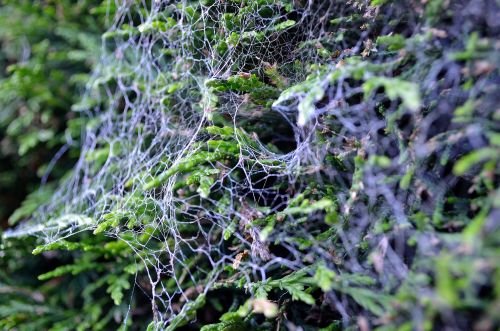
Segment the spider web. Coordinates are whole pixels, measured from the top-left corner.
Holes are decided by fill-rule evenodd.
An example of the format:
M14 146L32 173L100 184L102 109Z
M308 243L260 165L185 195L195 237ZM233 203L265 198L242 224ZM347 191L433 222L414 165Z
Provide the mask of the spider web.
M409 216L417 206L430 215L439 205L419 199L424 191L432 195L432 201L443 201L455 179L439 178L441 167L428 168L428 155L449 151L445 146L465 141L476 147L484 145L476 124L464 124L440 135L432 123L450 113L450 107L439 107L427 115L420 112L421 97L415 84L391 77L403 60L400 53L378 51L369 36L390 33L390 19L403 11L399 6L394 13L380 13L366 1L207 1L201 2L156 0L109 3L117 9L110 30L103 35L103 55L80 105L74 107L88 119L79 159L70 177L61 185L50 203L38 210L34 218L8 235L34 234L49 243L89 230L126 241L144 268L151 285L150 298L156 327L163 327L191 309L196 297L209 292L225 281L229 265L249 284L266 281L284 269L297 270L323 260L336 272L359 273L371 276L380 288L404 282L409 271L408 250L427 250L433 239L432 233L419 233L418 246L409 249L405 242L416 233ZM412 49L418 67L428 67L419 78L422 89L431 90L438 72L451 68L448 59L431 59L419 48ZM346 322L352 309L346 300L331 292L327 296ZM331 23L332 19L361 16L362 28L345 23L338 27ZM397 189L407 173L415 173L417 190ZM335 240L319 240L317 234L332 226L335 230ZM388 233L380 229L382 219L393 226ZM401 86L395 97L380 92ZM358 256L371 251L372 265ZM331 39L338 29L345 29L344 38ZM368 68L361 55L380 67ZM428 91L427 99L438 98L437 92ZM382 103L385 109L386 117L378 109ZM481 89L478 82L471 93ZM403 119L411 124L401 125Z

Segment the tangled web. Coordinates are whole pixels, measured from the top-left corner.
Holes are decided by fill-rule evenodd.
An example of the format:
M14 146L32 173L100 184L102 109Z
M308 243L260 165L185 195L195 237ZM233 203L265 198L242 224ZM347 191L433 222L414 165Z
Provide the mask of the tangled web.
M429 300L437 300L443 324L459 328L469 324L471 317L453 310L454 293L447 293L442 280L463 274L463 270L446 271L451 267L449 256L467 261L481 257L487 264L464 291L476 298L491 282L498 266L481 245L498 233L498 133L498 42L493 42L498 31L498 5L493 1L393 1L235 0L173 1L112 1L113 26L103 36L103 56L81 103L73 107L87 118L80 158L70 176L60 186L52 200L10 236L32 234L42 238L48 250L90 231L121 241L135 265L136 284L150 297L154 329L173 329L194 320L194 312L204 306L214 291L232 290L249 298L234 314L218 323L220 327L259 312L288 327L307 318L293 308L302 304L311 305L321 326L340 320L345 327L353 324L379 326L413 321L418 326L429 318ZM389 300L394 294L408 295L407 306L394 307Z

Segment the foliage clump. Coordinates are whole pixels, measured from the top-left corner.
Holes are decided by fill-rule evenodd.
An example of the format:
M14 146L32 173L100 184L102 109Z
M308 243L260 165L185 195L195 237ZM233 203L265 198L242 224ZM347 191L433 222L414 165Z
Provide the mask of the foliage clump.
M30 233L40 244L33 253L60 256L59 265L39 276L41 288L53 281L72 279L80 289L70 303L54 298L61 315L39 310L53 330L75 322L83 329L123 328L229 330L333 330L348 329L407 330L460 329L494 330L500 322L495 312L500 303L498 246L499 92L498 24L491 18L500 13L497 3L485 1L368 1L207 0L126 2L119 7L109 30L102 35L103 55L79 105L88 115L79 159L68 177L60 182L50 200L33 212L16 214L27 221L4 234L7 255ZM23 328L24 319L3 319L2 323ZM83 308L86 317L73 312Z

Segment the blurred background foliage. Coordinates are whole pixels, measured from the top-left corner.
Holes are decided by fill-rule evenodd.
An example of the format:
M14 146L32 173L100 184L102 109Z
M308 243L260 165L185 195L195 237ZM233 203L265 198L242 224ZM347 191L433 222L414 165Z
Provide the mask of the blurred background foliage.
M82 118L71 111L71 106L78 101L81 91L88 80L90 69L98 59L100 51L100 35L105 28L106 4L101 1L73 1L69 0L39 1L23 0L19 1L1 0L0 5L0 102L2 108L0 114L0 201L0 221L3 227L7 226L7 219L23 200L27 193L33 192L40 182L60 178L71 166L78 154L78 142L81 132ZM39 194L24 207L36 208L43 197ZM13 216L10 221L10 226L19 219Z
M437 75L439 88L425 86L424 97L430 111L444 105L450 109L448 122L467 123L484 120L488 122L484 147L475 151L468 146L452 145L446 157L460 162L446 162L447 174L465 178L474 195L464 193L464 198L454 196L464 190L457 185L448 194L446 202L432 209L416 208L411 217L416 233L408 242L429 234L429 243L457 243L455 251L445 251L430 259L422 258L416 261L404 284L390 293L365 290L371 283L358 279L361 289L356 295L359 306L379 311L378 302L393 302L377 321L381 330L411 330L417 328L412 319L427 322L418 329L462 329L466 326L479 330L492 330L499 325L498 312L500 300L498 225L486 221L498 216L499 200L498 179L499 111L492 111L498 84L498 45L494 43L494 31L480 18L468 21L463 31L453 34L457 25L447 1L422 1L423 12L418 14L429 28L425 43L435 47L427 52L429 62L403 62L401 75L416 80L423 67L443 58L452 62L450 74ZM16 1L0 0L0 220L3 229L15 225L51 197L53 187L72 167L79 154L79 141L86 120L74 111L93 67L98 63L101 46L101 37L113 15L113 6L107 1ZM144 329L151 319L148 299L133 283L140 284L140 288L150 290L144 271L136 269L131 249L118 240L112 240L98 232L79 234L77 241L62 241L32 254L37 238L26 238L0 243L0 329L33 330L112 330L127 326L133 329ZM207 324L222 321L206 330L230 330L232 321L239 329L259 325L263 331L272 324L241 310L247 302L243 298L228 312L219 307L230 292L217 292L205 309ZM291 307L303 315L321 292L303 292L304 287L333 289L333 271L323 266L316 269L314 282L303 275L284 276L304 301ZM412 54L424 37L417 35L412 39L397 33L401 27L393 20L394 31L380 31L375 45L366 46L367 58L376 46L380 49L380 57ZM412 108L414 95L399 80L371 80L364 85L364 93L397 95ZM340 18L332 19L332 24L344 27L329 35L325 44L343 39L346 29L363 22L363 18L354 15L345 22ZM322 311L316 306L314 314L323 315L325 330L342 329L330 310ZM243 86L236 80L230 88L223 82L211 82L214 89L253 90L255 86ZM339 52L316 46L319 57L329 62ZM379 233L394 233L394 224L376 219ZM418 174L418 167L401 179L401 188L406 189ZM369 166L384 168L390 160L373 157ZM293 212L308 215L312 210L302 206ZM414 316L414 306L422 307L425 316ZM357 327L367 331L367 321L359 318ZM454 74L461 75L453 85L447 85ZM446 131L448 127L440 122L435 131ZM196 300L191 314L204 305ZM461 93L460 98L450 97L452 89ZM448 319L457 319L456 326L446 325ZM382 6L390 0L370 2ZM36 190L42 181L47 183L42 190ZM424 196L429 193L423 188L419 194ZM194 323L192 329L199 329L202 325ZM295 310L289 310L289 316L292 320ZM395 13L403 10L396 5Z
M79 141L85 121L82 116L70 109L78 100L89 79L91 70L99 59L101 44L100 36L105 30L107 18L113 15L107 1L91 0L53 0L43 1L21 0L0 0L0 222L2 229L15 225L23 217L29 215L45 201L51 198L53 184L71 168L79 154ZM87 297L87 308L82 310L81 301L82 291L88 283L78 277L68 282L55 281L43 282L37 276L73 259L69 254L57 254L37 256L31 255L35 245L35 238L25 238L2 246L0 257L0 330L55 330L84 329L89 327L88 320L94 321L92 329L102 329L113 317L113 311L107 311L102 314L108 316L99 323L94 320L101 315L100 305L89 301L90 288L82 295ZM41 190L37 190L41 182L46 183Z

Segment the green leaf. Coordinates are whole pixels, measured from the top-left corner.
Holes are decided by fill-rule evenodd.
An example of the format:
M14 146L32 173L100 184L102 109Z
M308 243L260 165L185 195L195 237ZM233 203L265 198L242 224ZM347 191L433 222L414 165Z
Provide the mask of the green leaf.
M45 280L61 276L70 273L73 275L76 275L86 271L95 270L101 270L103 266L97 263L92 263L80 261L80 262L76 264L66 265L60 266L49 272L39 275L38 278L40 280Z
M282 22L274 26L274 31L281 31L289 28L295 25L297 23L293 20L288 20L283 22Z
M316 108L315 107L315 103L321 100L324 96L325 90L320 86L314 86L309 92L301 101L298 106L299 114L297 122L298 126L304 126L314 116Z
M94 234L98 234L108 230L109 228L113 228L118 226L120 221L120 217L115 217L115 213L110 213L105 215L106 216L107 216L106 220L98 224L94 231L93 232Z
M402 80L397 78L377 77L368 78L363 85L364 92L366 97L375 90L380 87L384 87L386 95L392 100L401 99L404 106L411 110L416 110L420 107L421 101L419 88L417 84Z
M302 284L292 283L290 284L284 285L282 286L284 290L288 291L291 295L292 296L292 300L298 300L303 302L309 305L314 305L315 301L313 297L308 293L304 291L304 287Z
M402 35L398 34L395 34L391 35L379 36L377 39L377 45L382 45L387 46L387 49L391 51L396 51L404 48L406 43L406 40Z
M453 263L450 255L442 254L436 261L435 267L436 275L436 286L437 292L442 299L449 305L454 306L459 303L459 299L457 289L455 285L455 282L450 272L450 264Z
M130 284L127 278L114 275L111 275L108 279L108 283L109 285L107 289L107 293L110 293L111 297L116 305L120 305L124 296L123 291L128 289L130 288Z
M165 329L165 331L171 331L175 330L180 327L186 325L190 321L196 318L196 311L205 305L206 301L206 297L204 294L200 294L196 299L185 304L185 307L183 307L183 311L174 317L170 323Z
M76 242L71 242L64 240L60 240L44 245L37 246L33 251L32 254L37 255L43 252L60 249L69 251L74 250L81 249L87 246L83 244Z
M317 268L314 277L314 279L323 292L327 292L331 290L332 290L335 281L335 277L336 277L335 273L323 264L320 264Z
M223 236L224 240L228 240L234 232L236 229L236 220L232 220L228 227L224 229L224 231Z
M473 151L462 157L456 162L453 168L453 173L458 176L460 176L464 174L472 167L483 161L490 159L498 159L498 150L494 148L485 147L478 150Z
M308 199L300 205L301 206L288 208L283 211L284 213L292 215L299 214L310 214L317 211L321 210L325 210L331 212L335 209L336 205L335 202L327 198L322 198L321 200L314 202L310 205Z
M167 29L167 24L166 22L158 21L150 21L152 22L147 22L142 24L138 26L138 31L141 33L152 32L156 31L161 32L165 32Z
M377 316L381 316L388 311L389 307L388 297L380 293L376 293L370 289L364 288L360 288L348 287L340 290L350 295L357 303Z
M415 169L412 166L411 168L407 170L406 174L402 177L399 184L401 188L405 190L409 188L410 184L414 174Z
M316 111L315 104L323 98L325 93L324 86L326 82L322 82L326 79L322 76L311 76L306 80L283 91L277 100L273 102L272 107L275 108L279 108L283 104L293 100L298 100L298 111L299 113L297 121L298 125L303 126L307 124L314 116Z
M474 100L470 99L469 99L461 106L455 109L454 115L457 117L466 117L472 115L472 114L474 110Z

